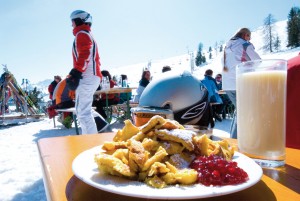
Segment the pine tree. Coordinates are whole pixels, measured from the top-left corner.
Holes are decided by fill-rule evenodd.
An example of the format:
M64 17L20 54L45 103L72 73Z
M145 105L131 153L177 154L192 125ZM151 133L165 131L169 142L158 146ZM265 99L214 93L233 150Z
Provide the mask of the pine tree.
M263 49L268 51L273 52L273 48L275 40L274 32L275 32L274 24L276 21L273 15L271 14L269 14L264 20L263 32L264 36L263 34L265 45L264 44Z
M223 50L223 45L220 45L219 53L220 52L224 51Z
M29 92L28 96L33 103L36 107L39 107L38 103L41 102L42 98L39 97L41 93L41 91L38 91L36 87L32 90L30 91Z
M278 35L277 35L275 39L274 45L274 49L278 52L280 48L281 44L281 42Z
M204 54L203 53L202 59L202 63L206 63L206 58Z
M288 36L288 43L287 47L295 48L300 46L300 11L299 7L292 7L288 16L287 28Z
M203 59L202 52L203 44L201 43L199 43L198 48L197 57L196 55L195 62L196 66L200 66L203 62L204 64Z

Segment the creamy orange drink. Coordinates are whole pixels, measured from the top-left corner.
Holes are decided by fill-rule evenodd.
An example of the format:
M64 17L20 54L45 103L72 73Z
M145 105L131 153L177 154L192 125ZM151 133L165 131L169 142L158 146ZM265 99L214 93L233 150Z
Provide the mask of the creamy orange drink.
M263 166L267 166L274 167L283 165L285 158L285 112L286 90L286 80L287 76L286 65L286 61L282 60L262 60L258 61L255 61L243 66L239 65L237 71L237 119L238 141L239 151L255 159L263 159L261 160L256 160Z

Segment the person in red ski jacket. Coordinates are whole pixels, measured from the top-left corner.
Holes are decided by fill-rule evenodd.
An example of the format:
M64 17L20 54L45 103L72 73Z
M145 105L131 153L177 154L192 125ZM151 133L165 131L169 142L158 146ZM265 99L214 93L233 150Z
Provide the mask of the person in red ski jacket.
M76 90L76 94L75 105L78 118L81 126L82 134L91 134L103 131L109 124L97 113L92 109L93 96L100 83L102 76L100 69L100 59L97 44L93 37L91 33L92 17L88 12L81 10L76 10L72 12L70 17L72 22L73 32L75 39L73 45L73 67L69 74L67 79L67 83L68 87L72 90ZM94 119L95 115L99 117Z

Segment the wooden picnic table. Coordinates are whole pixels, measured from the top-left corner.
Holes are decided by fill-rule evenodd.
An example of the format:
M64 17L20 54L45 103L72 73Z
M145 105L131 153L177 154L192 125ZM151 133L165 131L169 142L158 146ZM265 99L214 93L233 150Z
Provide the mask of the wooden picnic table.
M130 119L130 99L129 94L133 92L131 91L134 89L136 89L136 87L115 87L113 88L97 90L94 94L95 95L106 94L115 94L126 93L127 95L126 108L127 106L126 113L126 119ZM108 100L108 96L106 96L106 105L107 109L109 107Z
M106 141L112 140L114 133L104 133L102 134L97 134L59 137L39 139L38 143L38 147L43 173L43 178L48 201L57 201L74 200L78 201L95 200L109 201L116 200L129 201L152 200L119 195L101 190L95 188L85 183L76 177L72 171L72 162L81 152L102 144ZM215 197L193 200L209 201L230 201L234 200L257 201L299 201L300 199L300 150L296 149L286 148L286 164L283 168L269 169L263 169L263 177L258 183L251 187L235 193ZM227 138L233 144L237 144L236 140ZM218 130L214 129L212 134L217 135Z
M98 90L93 94L98 95L105 93L106 94L113 94L124 93L128 93L132 92L133 89L137 89L134 87L115 87L113 88L106 89L104 90L105 89Z

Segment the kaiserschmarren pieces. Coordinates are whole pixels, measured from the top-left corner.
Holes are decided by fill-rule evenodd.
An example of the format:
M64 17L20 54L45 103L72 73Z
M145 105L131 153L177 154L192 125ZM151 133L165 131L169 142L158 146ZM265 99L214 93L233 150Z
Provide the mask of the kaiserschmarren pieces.
M219 155L227 160L231 160L234 154L235 150L235 148L234 147L230 147L229 143L227 142L229 141L223 140L222 141L218 141L219 144L221 149L221 154Z
M129 160L134 162L139 168L140 169L141 169L145 166L144 165L148 159L149 154L144 148L141 142L134 140L129 140L128 143L129 156ZM136 169L135 167L134 169Z
M212 154L221 156L227 160L231 160L234 154L234 148L229 146L228 142L226 140L218 141L214 141L208 138L205 134L201 136L195 136L193 139L193 143L194 143L196 147L195 150L196 154L204 156L208 156Z
M193 169L183 168L185 169L178 169L174 166L167 162L167 168L171 169L169 170L171 171L167 173L161 178L168 184L175 184L179 183L187 185L195 183L197 180L197 171Z
M109 141L111 142L106 141L106 143L105 141L102 147L102 149L107 151L111 151L124 148L127 148L127 142L123 141L119 142L113 142Z
M166 129L170 130L175 129L184 129L184 126L180 125L177 121L172 120L168 120L158 129Z
M124 164L121 160L111 155L109 155L104 153L100 153L95 156L95 161L98 165L98 169L102 172L104 172L108 173L112 175L121 176L125 176L130 178L136 176L134 172L131 172L131 171L128 165Z
M147 160L142 168L142 171L145 171L149 169L151 165L155 163L156 162L161 162L164 158L164 157L168 155L168 154L164 148L160 147L159 147L157 151L152 157Z
M161 188L159 189L166 187L167 185L167 183L161 178L156 175L154 177L150 177L145 179L145 181L148 185L156 188Z
M128 149L118 149L111 155L121 160L124 164L129 165L129 153Z
M175 154L171 155L169 161L169 162L177 168L179 169L183 169L188 168L190 163L192 162L195 157L195 155L190 153L185 152L181 152L183 153Z
M137 134L140 131L139 128L132 124L133 123L129 120L126 120L124 121L125 125L122 130L118 130L117 134L114 136L113 141L125 141L129 139L133 136Z
M145 149L146 150L150 152L156 151L160 145L161 144L157 141L150 138L144 138L142 142L142 145Z
M189 168L190 164L197 155L207 156L214 154L221 156L229 161L234 153L234 149L225 140L221 141L213 141L205 135L199 136L193 131L187 130L175 120L165 119L157 115L151 118L144 126L137 127L132 124L130 120L126 120L124 128L118 131L111 142L105 142L102 146L102 152L95 155L95 161L100 172L136 180L141 181L155 188L163 188L168 185L181 184L187 185L194 184L197 180L197 171Z
M145 125L141 126L141 131L146 134L150 131L156 128L158 128L162 126L166 121L164 118L158 115L156 115L152 117Z
M148 173L148 177L149 175L150 177L155 175L164 174L170 171L169 167L168 169L166 165L166 164L159 162L154 162L150 169Z
M170 141L162 141L164 142L159 142L158 144L165 149L168 154L168 155L172 155L182 153L185 148L182 144L176 142Z
M179 129L175 129L171 130L164 129L162 130L155 130L155 132L160 139L163 140L172 141L180 143L184 146L187 150L192 151L194 150L194 145L192 141L193 137L197 134L196 133L192 131Z

